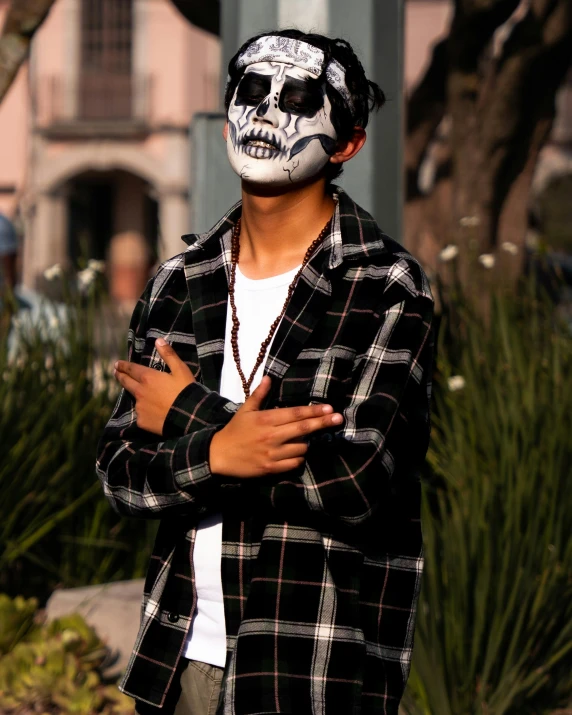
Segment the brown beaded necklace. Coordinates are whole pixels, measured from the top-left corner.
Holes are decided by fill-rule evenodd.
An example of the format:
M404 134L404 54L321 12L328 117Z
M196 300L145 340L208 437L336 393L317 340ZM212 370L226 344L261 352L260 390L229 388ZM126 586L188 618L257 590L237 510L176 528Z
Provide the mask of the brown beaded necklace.
M231 272L228 292L232 313L231 345L234 359L243 387L245 398L250 397L250 389L257 371L263 360L269 345L286 310L299 276L315 250L323 241L331 222L331 218L327 223L318 236L312 243L307 250L300 268L290 284L285 302L280 314L272 324L268 335L261 345L256 362L248 380L246 378L240 364L240 358L238 344L238 335L240 323L237 314L234 295L235 291L236 269L239 261L240 247L239 239L241 226L241 219L239 218L233 229L231 248Z

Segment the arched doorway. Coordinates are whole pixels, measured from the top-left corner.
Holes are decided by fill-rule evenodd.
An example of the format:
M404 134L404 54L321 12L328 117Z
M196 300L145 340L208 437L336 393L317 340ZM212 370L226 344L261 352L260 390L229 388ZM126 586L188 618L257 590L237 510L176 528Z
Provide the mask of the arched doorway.
M166 182L165 169L156 158L137 147L101 141L96 150L89 144L75 146L41 165L41 180L35 187L31 197L33 204L28 212L23 262L23 283L28 288L46 293L47 285L42 273L56 262L68 268L72 257L76 267L80 255L93 258L105 256L112 237L121 232L134 230L138 236L145 238L153 260L156 254L161 262L185 249L179 237L188 232L188 205L187 184L181 180Z
M139 296L157 259L158 239L158 206L152 185L138 176L121 168L103 171L88 170L72 177L63 185L62 190L66 198L67 226L67 249L70 265L77 269L85 268L90 259L106 261L110 293L113 299L132 304Z

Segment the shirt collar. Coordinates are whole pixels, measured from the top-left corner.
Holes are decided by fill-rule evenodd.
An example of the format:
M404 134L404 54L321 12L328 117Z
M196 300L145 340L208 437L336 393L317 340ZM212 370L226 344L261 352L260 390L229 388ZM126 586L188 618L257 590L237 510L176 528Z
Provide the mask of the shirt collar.
M385 250L383 234L372 217L354 202L344 190L337 186L332 185L332 196L337 202L330 228L323 241L321 253L324 257L324 265L331 271L346 261L365 255L371 255ZM242 201L238 201L219 221L211 230L201 234L187 234L182 236L182 240L189 245L186 251L205 250L219 251L221 244L230 246L230 238L231 232L242 213Z

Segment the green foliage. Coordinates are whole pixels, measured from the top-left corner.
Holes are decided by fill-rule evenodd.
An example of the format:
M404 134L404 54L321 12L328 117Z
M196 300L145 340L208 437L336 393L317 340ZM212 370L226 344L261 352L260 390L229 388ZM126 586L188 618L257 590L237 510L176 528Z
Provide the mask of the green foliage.
M27 600L19 596L12 600L5 594L0 594L0 657L11 650L17 642L21 640L28 632L31 628L38 603L36 599L31 599Z
M0 659L0 712L9 715L26 712L90 715L97 713L108 715L130 715L133 711L133 701L119 692L116 687L103 683L100 672L108 654L107 649L97 636L94 630L87 625L81 616L72 615L55 620L48 624L37 624L27 631ZM3 611L18 614L36 607L32 602L23 603L21 599L15 599L10 609L10 600L4 595L0 595ZM3 621L0 625L0 640L5 643L12 637L11 622L8 629L4 632Z
M101 336L101 309L93 295L72 297L68 292L66 309L48 304L33 318L20 315L11 337L11 347L5 336L0 342L0 442L2 449L0 456L0 587L12 595L19 593L46 598L56 585L69 587L143 576L155 525L125 520L114 514L104 499L94 471L97 441L111 412L117 392L109 369L110 357L96 354L95 346L106 343Z
M423 515L426 568L419 608L412 672L405 701L407 712L412 715L538 715L572 703L572 541L570 537L570 505L572 501L572 338L569 328L556 322L553 310L529 296L517 301L507 298L494 299L488 326L462 309L449 319L439 351L433 434L428 460L434 477L424 494Z

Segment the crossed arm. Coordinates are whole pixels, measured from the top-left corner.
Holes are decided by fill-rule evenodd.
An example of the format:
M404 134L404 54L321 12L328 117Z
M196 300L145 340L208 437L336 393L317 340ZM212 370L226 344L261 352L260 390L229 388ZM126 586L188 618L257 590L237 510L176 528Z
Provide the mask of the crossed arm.
M167 346L156 345L172 373L163 373L120 361L116 374L124 389L100 442L97 470L107 496L116 510L127 515L162 518L170 513L203 513L217 503L225 475L235 480L274 474L274 478L260 480L259 492L274 508L286 514L315 511L350 526L362 524L374 513L396 468L395 455L388 449L389 435L408 429L403 404L406 394L415 392L416 410L428 424L427 372L430 368L432 303L426 295L408 296L384 309L369 349L357 365L343 412L343 423L334 442L307 444L306 437L314 431L342 423L329 406L259 410L270 382L266 377L249 400L239 407L195 382L191 372ZM185 415L175 430L176 413ZM424 443L426 434L417 437Z
M321 405L263 410L261 406L270 388L270 377L264 377L260 385L228 421L221 409L219 418L224 427L213 436L209 450L209 463L212 472L228 477L250 478L290 471L302 465L308 446L304 438L316 431L341 424L343 419L341 414L334 414L331 405ZM163 437L166 420L183 390L196 383L193 373L164 339L158 339L155 344L158 352L170 370L169 374L126 361L117 361L114 374L120 385L130 393L135 401L137 425L142 429ZM187 422L188 428L198 429L203 425L199 418L191 419Z

